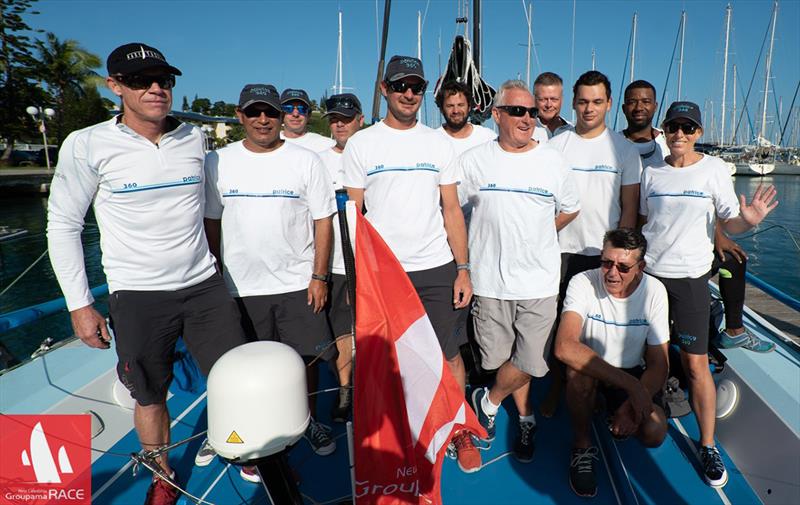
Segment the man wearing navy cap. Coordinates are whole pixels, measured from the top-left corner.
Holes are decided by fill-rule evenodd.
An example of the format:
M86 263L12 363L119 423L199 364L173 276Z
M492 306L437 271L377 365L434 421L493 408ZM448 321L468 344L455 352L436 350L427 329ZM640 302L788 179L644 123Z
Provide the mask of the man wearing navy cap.
M313 132L308 132L308 124L312 111L311 102L305 90L289 88L283 91L280 97L281 108L284 113L282 138L291 143L295 143L315 152L323 151L335 145L335 141Z
M88 207L93 205L101 237L104 271L108 280L110 321L115 331L119 378L135 398L134 423L143 449L154 450L170 443L170 418L165 399L172 379L174 346L180 335L206 375L220 355L245 341L235 303L227 291L207 245L203 229L204 136L198 127L182 123L170 115L175 76L182 73L168 62L159 50L141 43L129 43L115 49L108 58L108 88L122 100L125 112L107 121L71 133L63 143L52 184L48 208L48 244L51 261L69 309L75 334L88 346L108 350L111 338L105 320L93 307L94 300L89 290L80 237ZM146 504L172 505L177 501L178 494L166 454L156 458L162 468L147 493Z

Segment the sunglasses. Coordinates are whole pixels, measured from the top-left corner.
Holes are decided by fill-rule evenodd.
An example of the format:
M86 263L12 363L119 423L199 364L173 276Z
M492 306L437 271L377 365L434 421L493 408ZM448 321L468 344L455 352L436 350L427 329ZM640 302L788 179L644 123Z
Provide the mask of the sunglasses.
M628 265L617 263L611 260L601 260L600 263L602 268L608 270L615 266L620 273L628 273L639 264L638 260L634 265Z
M136 90L140 90L149 89L155 81L161 89L168 90L173 88L175 84L175 76L171 74L167 74L154 76L133 74L129 75L120 75L114 76L114 79L131 89Z
M265 107L265 108L250 106L242 111L244 115L248 118L259 118L263 112L267 118L275 119L280 117L280 111L272 107Z
M512 117L523 117L526 113L533 119L537 118L539 111L537 107L533 107L527 108L522 106L506 105L503 105L495 107L506 112Z
M681 123L673 122L665 125L665 129L668 133L673 134L680 130L686 135L690 135L694 134L698 130L698 126L692 123L685 122Z
M387 85L390 90L397 93L405 93L409 88L414 95L423 95L428 85L427 81L417 82L413 84L409 84L408 82L401 80L396 81L388 82L387 81Z
M307 115L309 111L309 106L302 104L282 104L281 107L282 111L288 114L292 114L295 109L297 109L298 113L303 116Z
M331 110L336 108L349 109L355 110L360 112L360 108L355 101L349 98L330 98L325 101L325 105L327 110Z

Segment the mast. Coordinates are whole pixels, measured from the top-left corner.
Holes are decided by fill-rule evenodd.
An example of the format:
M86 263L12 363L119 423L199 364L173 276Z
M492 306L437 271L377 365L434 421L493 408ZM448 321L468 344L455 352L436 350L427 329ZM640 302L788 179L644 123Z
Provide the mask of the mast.
M723 84L721 108L721 118L720 141L719 145L723 146L725 142L726 97L727 85L727 73L728 63L729 41L729 36L731 16L732 7L729 3L726 7L726 25L725 44L724 57L723 80ZM735 87L735 79L734 81L734 89Z
M596 70L596 53L595 48L592 48L591 56L592 62L592 70Z
M417 24L417 57L421 62L422 58L421 42L422 24L422 13L418 9ZM421 121L421 106L417 113L417 121Z
M737 69L736 64L733 64L733 92L732 113L731 124L734 125L736 118L736 95L737 73ZM732 128L731 137L731 144L736 146L735 128Z
M679 102L682 98L682 75L683 71L684 51L685 34L686 18L686 11L684 10L681 15L681 33L680 54L679 58L678 81L677 99Z
M629 82L633 82L634 78L635 57L636 47L637 21L638 23L638 12L634 12L632 24L632 40L631 59L630 78Z
M765 135L766 131L766 117L770 77L773 51L778 4L776 0L774 4L772 19L772 23L770 43L766 64L764 96L762 112L762 121L759 135L762 139L766 139Z
M481 49L482 44L481 33L481 4L480 0L473 0L473 20L472 55L474 64L479 74L482 74L481 59Z
M528 32L527 33L527 44L526 67L526 84L529 89L531 88L530 74L531 66L531 57L532 35L532 4L529 0L527 7L525 4L525 0L522 0L524 11L525 9Z
M338 16L338 50L337 54L338 80L338 94L343 93L343 69L342 48L343 42L342 19L342 11L339 9Z
M385 57L388 34L389 20L390 16L391 0L385 0L384 14L382 36L380 55L373 99L372 120L373 123L379 121L380 101L381 95L380 88L380 84L383 79Z

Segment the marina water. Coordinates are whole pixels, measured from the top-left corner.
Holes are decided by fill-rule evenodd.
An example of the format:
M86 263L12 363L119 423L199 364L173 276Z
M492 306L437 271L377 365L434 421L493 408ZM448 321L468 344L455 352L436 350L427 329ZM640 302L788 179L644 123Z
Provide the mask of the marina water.
M800 240L800 176L774 176L762 178L735 177L735 191L749 198L760 183L776 185L780 205L760 227L736 239L749 255L749 271L762 279L795 298L800 300L800 251L795 243ZM0 226L28 229L28 235L0 243L0 291L2 291L46 251L46 198L34 196L0 198ZM4 313L60 297L60 291L46 253L16 284L0 297L0 313ZM26 359L45 338L51 337L57 341L72 335L68 313L51 316L0 335L0 342L18 359ZM94 287L105 282L100 262L99 233L93 216L90 211L83 234L84 249L90 286ZM99 309L105 311L105 299L101 299Z

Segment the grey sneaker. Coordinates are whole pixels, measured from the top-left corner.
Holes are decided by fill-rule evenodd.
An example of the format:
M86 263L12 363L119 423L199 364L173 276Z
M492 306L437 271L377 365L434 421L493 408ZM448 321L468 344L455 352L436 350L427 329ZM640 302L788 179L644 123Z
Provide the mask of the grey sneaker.
M597 492L597 484L595 472L595 460L599 460L597 447L591 447L587 448L573 448L571 451L569 477L570 486L577 495L583 497L594 497Z
M725 467L717 448L715 447L702 446L700 449L700 458L703 469L705 481L711 486L717 488L723 487L728 482L728 475Z
M326 456L332 454L336 448L336 442L330 437L331 428L312 419L309 424L306 430L305 435L315 453L321 456Z
M352 386L343 386L339 388L338 401L334 406L331 413L331 417L333 421L343 423L347 421L352 405Z
M195 466L203 467L209 465L216 455L216 453L209 443L208 438L205 438L198 451L195 458L194 462Z

